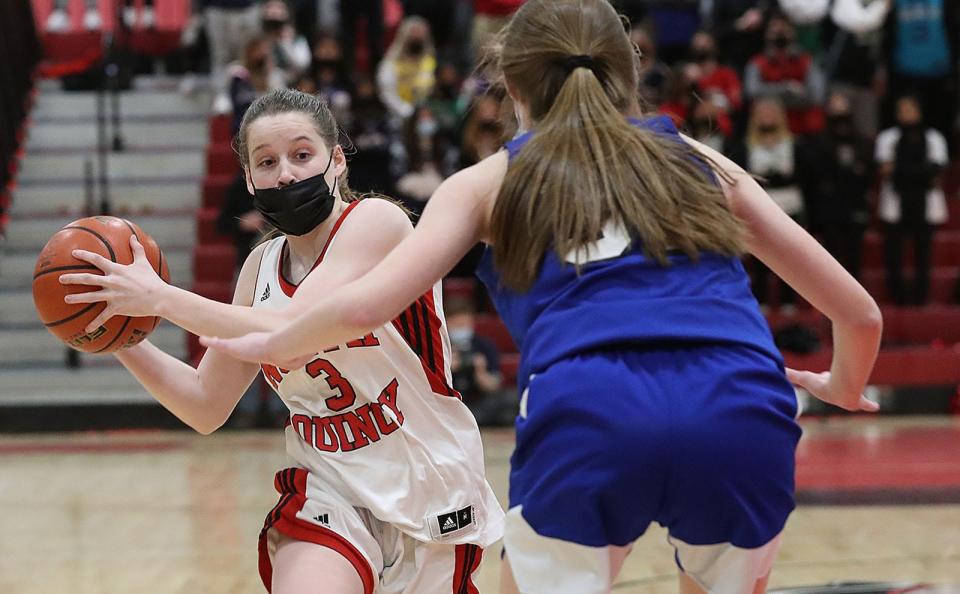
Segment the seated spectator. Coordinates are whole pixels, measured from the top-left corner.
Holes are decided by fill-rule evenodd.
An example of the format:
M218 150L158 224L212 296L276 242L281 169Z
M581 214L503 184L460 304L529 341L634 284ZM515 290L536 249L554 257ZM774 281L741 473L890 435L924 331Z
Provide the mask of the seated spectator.
M822 74L811 55L802 51L795 43L794 26L782 16L776 15L770 18L766 30L764 51L751 59L744 74L744 92L750 100L772 96L777 98L786 106L791 132L800 135L816 133L823 129L824 119L821 107L824 98L825 84Z
M673 88L667 100L660 105L660 112L670 116L676 125L680 126L690 119L695 106L705 101L696 79L699 74L699 67L692 64L683 66L679 75L674 77ZM726 138L734 132L727 110L717 109L712 112L714 124Z
M501 148L505 139L505 131L500 114L502 106L502 100L495 94L491 92L477 97L467 117L462 137L460 167L464 168L474 164L495 153Z
M242 64L233 64L228 69L228 95L233 115L231 134L235 135L239 129L240 123L245 112L256 98L272 90L285 86L282 73L276 70L270 48L270 41L264 37L257 37L247 43Z
M719 118L725 114L713 103L706 101L700 101L693 104L692 109L688 111L684 126L685 130L696 140L722 153L729 153L733 151L729 137L720 130L718 123Z
M270 45L276 67L283 75L285 85L292 84L307 68L310 63L311 56L310 47L305 38L297 32L291 20L289 7L284 0L266 0L262 6L262 27L264 36Z
M320 33L312 46L312 57L308 72L315 83L317 91L324 97L329 105L333 106L345 104L349 107L350 99L350 78L339 41L332 35L328 33Z
M351 117L345 121L348 135L356 149L355 153L349 156L349 184L361 193L374 192L390 195L394 194L394 177L391 172L391 130L386 109L380 100L372 80L368 78L361 78L356 81L354 93L351 104Z
M501 380L499 354L495 345L487 338L477 335L475 331L475 308L467 298L458 297L445 300L444 310L451 346L451 367L453 387L461 394L463 401L473 412L480 426L511 424L516 412L516 406L511 397L501 390Z
M810 230L819 236L825 248L856 278L860 278L864 232L869 222L868 195L872 178L873 167L872 144L855 126L851 102L844 94L832 93L827 104L827 126L824 133L810 138L800 144L799 151L798 178L802 187Z
M897 102L897 125L880 133L877 139L875 155L882 181L879 203L879 218L884 223L887 284L890 297L899 305L907 305L908 299L904 285L902 265L903 242L906 235L912 236L914 251L914 286L909 303L920 305L927 303L930 271L930 253L934 227L947 221L947 208L939 177L948 162L946 139L938 131L926 125L919 100L912 96L902 96Z
M425 20L419 17L407 17L401 24L394 40L388 49L384 58L380 63L377 74L377 82L382 100L391 114L399 121L405 120L413 114L415 106L423 101L432 93L435 82L436 57L429 28Z
M405 173L400 176L396 184L397 196L408 210L418 217L422 213L427 201L445 178L452 172L456 161L452 159L448 151L453 148L439 132L439 123L435 114L426 105L420 105L403 126L403 146L406 159Z
M698 87L703 100L711 102L719 109L729 115L733 115L743 107L743 98L741 85L739 77L734 69L720 64L715 39L709 32L700 31L691 39L690 56L691 60L690 75Z
M758 177L761 184L773 200L786 214L800 223L804 213L804 203L797 179L797 164L795 140L789 128L787 115L783 105L778 99L770 97L758 100L754 103L748 123L745 160L746 170L751 174ZM759 260L755 260L754 293L760 303L765 305L769 302L767 297L769 270ZM777 284L780 288L780 306L793 310L796 295L786 282L778 279Z
M452 63L443 63L438 67L436 77L436 85L425 103L436 116L438 120L440 133L453 145L459 144L459 131L462 119L469 101L469 96L462 91L462 81L459 73Z
M631 28L630 39L637 47L640 55L639 90L642 101L652 109L657 109L667 99L672 79L669 67L658 60L655 41L649 31L638 25Z

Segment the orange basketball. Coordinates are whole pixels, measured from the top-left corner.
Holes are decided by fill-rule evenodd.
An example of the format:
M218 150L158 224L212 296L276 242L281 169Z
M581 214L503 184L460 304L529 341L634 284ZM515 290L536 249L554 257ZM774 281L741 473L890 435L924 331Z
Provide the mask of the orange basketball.
M59 282L59 275L76 272L102 273L97 267L73 257L72 250L81 249L96 253L115 262L128 265L134 260L130 242L131 233L136 235L154 269L165 282L169 282L169 271L160 249L154 240L136 225L124 219L108 216L96 216L78 220L68 224L54 234L41 251L35 267L33 279L33 298L40 319L51 333L74 349L90 353L109 353L136 345L149 335L161 320L157 317L140 317L114 316L93 332L87 333L83 330L106 306L104 302L71 304L63 302L67 294L99 290L99 287L80 285L64 285Z

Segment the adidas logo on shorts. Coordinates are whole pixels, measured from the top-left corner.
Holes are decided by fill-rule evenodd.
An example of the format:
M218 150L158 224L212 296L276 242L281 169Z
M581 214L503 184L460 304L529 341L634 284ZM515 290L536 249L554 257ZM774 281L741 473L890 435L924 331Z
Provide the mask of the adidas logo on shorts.
M326 525L330 525L329 524L328 514L319 514L321 515L314 516L313 519L318 523Z
M265 288L264 292L260 298L260 302L262 302L270 298L270 287L269 283Z

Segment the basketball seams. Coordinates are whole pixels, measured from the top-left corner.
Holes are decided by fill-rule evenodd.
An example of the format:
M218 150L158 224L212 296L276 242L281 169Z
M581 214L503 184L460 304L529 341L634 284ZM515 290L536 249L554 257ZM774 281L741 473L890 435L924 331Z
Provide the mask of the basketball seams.
M44 327L51 328L66 323L88 312L95 307L104 303L99 302L89 304L82 309L62 319L48 323L44 323Z
M100 270L98 267L88 264L82 265L73 265L61 266L47 269L37 273L33 277L33 281L47 274L54 272L72 271L81 270Z
M112 246L109 241L99 233L89 228L81 226L68 226L61 230L62 231L70 229L75 229L85 231L95 236L101 241L106 248L110 256L111 262L117 262L116 258L116 254Z

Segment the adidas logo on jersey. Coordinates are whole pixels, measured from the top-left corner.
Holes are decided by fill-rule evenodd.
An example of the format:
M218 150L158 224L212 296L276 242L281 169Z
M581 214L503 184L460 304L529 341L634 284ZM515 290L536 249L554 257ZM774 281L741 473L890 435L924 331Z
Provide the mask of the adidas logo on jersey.
M328 525L329 527L329 523L328 514L319 514L321 515L314 516L313 519L317 522L321 524Z
M437 519L440 535L445 535L465 528L473 523L473 509L471 505L467 507L453 512L438 515Z
M264 292L260 298L260 302L266 301L270 296L270 286L268 283L265 288Z

